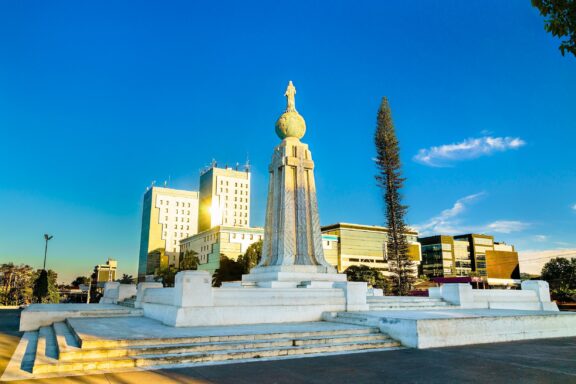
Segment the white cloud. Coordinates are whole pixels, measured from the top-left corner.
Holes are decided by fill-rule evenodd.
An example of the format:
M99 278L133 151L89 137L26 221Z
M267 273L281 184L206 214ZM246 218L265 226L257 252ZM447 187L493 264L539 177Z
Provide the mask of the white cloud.
M535 241L540 242L544 242L548 240L548 236L544 235L535 235L534 238Z
M528 250L519 252L519 258L520 270L522 273L526 273L539 275L544 265L550 260L557 257L569 258L576 258L576 249L554 249L550 250Z
M414 227L418 230L421 236L438 235L436 234L451 235L469 233L483 233L487 234L500 233L508 234L514 232L519 232L529 227L530 223L512 220L497 220L487 224L481 225L462 225L460 216L466 211L469 205L473 203L486 194L485 192L478 193L466 196L457 200L451 208L443 210L439 215L433 217L424 223Z
M483 227L485 232L490 233L506 233L506 234L514 232L519 232L529 227L531 225L528 223L519 221L503 220L499 220L488 224Z
M457 200L451 208L443 210L440 214L432 218L422 225L417 225L416 228L420 233L421 235L438 234L445 234L449 235L463 232L462 227L458 225L459 221L457 217L463 213L467 208L467 206L485 194L485 192L480 192L478 193L466 196Z
M575 204L571 206L572 210L576 211L576 204Z
M426 149L420 149L413 159L422 164L435 167L445 167L456 161L467 160L489 155L498 152L503 152L512 149L517 149L527 144L522 139L510 137L498 137L484 136L479 138L470 138L458 143L436 146Z

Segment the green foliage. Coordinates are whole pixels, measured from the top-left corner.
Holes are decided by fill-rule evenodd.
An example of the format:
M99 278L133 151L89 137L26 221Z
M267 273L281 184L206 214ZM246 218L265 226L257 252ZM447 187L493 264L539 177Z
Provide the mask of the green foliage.
M387 98L383 97L377 116L377 127L374 138L377 155L376 160L378 171L376 178L378 184L382 191L385 204L386 218L388 230L388 256L387 261L391 272L397 276L394 285L394 292L399 295L405 295L410 291L415 280L413 273L413 263L409 256L409 247L405 235L407 231L404 219L408 207L402 204L402 196L400 192L405 180L401 174L401 164L399 152L399 146Z
M197 257L197 252L193 251L186 251L185 253L180 255L179 266L179 270L197 270L199 262L198 255Z
M545 30L556 37L562 38L567 37L561 43L559 48L563 57L567 51L576 57L576 1L572 0L532 0L532 5L539 9L541 15L545 17Z
M132 275L123 274L122 278L118 281L122 284L133 284L135 280Z
M242 274L246 273L245 272L245 267L243 263L233 260L222 254L220 256L220 263L219 267L215 272L212 277L213 281L213 286L217 287L221 286L222 282L234 281L241 280Z
M60 297L58 290L57 281L57 275L55 271L38 270L35 274L34 278L33 293L34 302L39 303L59 303Z
M42 303L44 299L48 296L48 274L46 270L42 270L37 278L36 278L33 291L34 297L37 303Z
M392 285L389 279L382 275L378 269L364 265L355 265L350 267L345 270L348 281L363 282L367 282L370 287L376 288L383 289L386 294L391 293Z
M0 265L0 303L4 305L17 305L32 303L33 268L27 265L16 265L13 263L5 263Z
M160 268L157 272L155 278L154 276L155 281L159 281L162 282L164 287L173 287L175 282L175 276L176 274L179 270L173 266L168 266L166 267Z
M88 285L90 281L90 280L88 277L84 276L79 276L75 278L75 280L70 284L74 287L78 287L80 285Z
M238 259L238 263L242 264L243 272L244 274L248 274L252 268L253 268L261 261L263 241L259 240L248 247L244 255L241 255Z
M549 284L551 291L562 289L576 289L576 257L569 260L565 258L554 258L547 262L544 266L541 273L541 279L547 281Z
M560 302L576 302L576 289L571 289L565 286L559 288L551 290L551 296L553 300L556 300Z

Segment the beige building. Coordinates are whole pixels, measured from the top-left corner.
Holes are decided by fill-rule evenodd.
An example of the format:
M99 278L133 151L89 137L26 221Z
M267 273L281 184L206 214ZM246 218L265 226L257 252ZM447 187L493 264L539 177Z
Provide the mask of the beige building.
M201 173L199 197L200 201L200 209L198 219L198 232L203 232L217 226L230 227L243 227L248 228L250 225L250 173L248 168L242 171L236 170L228 167L224 168L218 168L213 164L211 167Z
M139 261L138 280L142 281L145 275L154 274L156 269L152 266L159 264L154 256L149 260L149 254L176 259L180 252L180 240L198 233L199 192L157 187L152 187L144 194L143 205L141 239Z
M244 254L249 246L258 241L263 239L264 232L263 228L238 227L228 226L217 226L197 234L181 241L181 251L183 255L189 252L195 253L199 261L199 265L198 269L213 272L219 268L220 259L220 255L224 255L231 259L236 260L239 256Z
M94 268L94 277L92 283L95 287L102 288L106 282L111 282L116 280L116 275L118 263L117 261L109 258L105 264L96 265Z
M250 228L218 226L185 239L181 241L181 253L194 252L199 260L199 269L214 272L219 266L220 254L224 255L231 259L236 260L239 256L244 254L250 245L258 241L263 240L264 234L264 229L259 227ZM323 234L322 239L324 254L327 261L336 266L338 258L338 237L333 235ZM160 254L157 259L160 260Z
M379 269L385 276L389 272L387 243L388 245L388 230L386 227L344 223L338 223L322 227L325 259L335 266L339 272L343 272L349 267L355 265L364 265ZM414 269L414 273L417 273L417 269L421 259L420 245L417 240L418 233L415 231L411 231L405 234L409 245L409 252L411 260L415 262Z

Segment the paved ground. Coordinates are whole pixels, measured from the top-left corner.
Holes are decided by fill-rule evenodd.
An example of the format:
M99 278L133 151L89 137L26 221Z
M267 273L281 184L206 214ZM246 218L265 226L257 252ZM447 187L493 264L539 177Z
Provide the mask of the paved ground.
M143 372L112 374L38 380L32 383L66 384L71 383L135 384L192 383L336 383L493 383L576 383L576 338L554 339L423 350L408 349L392 351L275 361L235 364ZM18 341L18 310L0 310L0 373L3 371Z

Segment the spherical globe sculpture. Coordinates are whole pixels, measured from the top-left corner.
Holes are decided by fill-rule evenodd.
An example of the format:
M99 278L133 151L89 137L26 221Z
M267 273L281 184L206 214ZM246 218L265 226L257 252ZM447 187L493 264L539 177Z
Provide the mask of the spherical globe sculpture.
M301 139L304 135L306 131L306 126L305 121L301 115L296 111L295 104L295 98L296 90L291 80L287 88L285 95L287 99L287 106L285 111L279 118L276 123L275 128L277 135L283 140L286 138L294 138Z
M275 127L276 133L282 140L288 137L294 137L300 139L303 137L306 131L306 126L305 121L299 113L295 111L284 112L277 121Z

